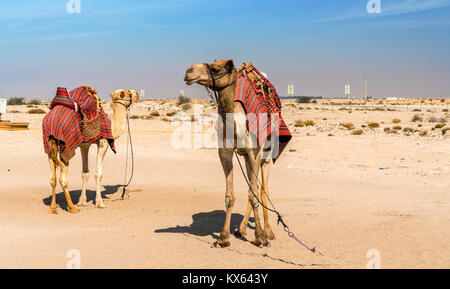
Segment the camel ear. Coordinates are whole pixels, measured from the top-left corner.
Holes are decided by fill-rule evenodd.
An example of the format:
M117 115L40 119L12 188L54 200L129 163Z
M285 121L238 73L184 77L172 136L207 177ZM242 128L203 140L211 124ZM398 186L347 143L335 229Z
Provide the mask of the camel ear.
M113 92L111 92L110 95L111 99L113 96Z
M234 64L233 60L228 60L225 65L225 67L228 72L232 72L232 71L235 67L234 68Z

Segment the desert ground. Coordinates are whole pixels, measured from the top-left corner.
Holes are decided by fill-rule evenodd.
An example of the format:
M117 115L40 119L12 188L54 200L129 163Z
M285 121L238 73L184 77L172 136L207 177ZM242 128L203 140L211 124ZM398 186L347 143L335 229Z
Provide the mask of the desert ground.
M3 120L30 122L30 129L21 131L0 131L0 195L0 268L67 268L69 249L80 250L81 268L365 268L370 260L369 250L378 250L381 268L450 268L450 153L445 124L450 120L447 100L372 101L366 104L360 101L321 100L308 104L284 101L283 115L293 135L292 141L272 169L269 183L271 199L297 237L324 254L324 258L313 254L291 239L276 222L276 215L270 214L271 225L276 237L268 248L258 248L251 243L254 238L251 221L246 241L231 236L231 247L226 249L211 248L212 244L219 236L224 220L225 177L215 148L180 148L173 145L174 130L179 128L178 116L184 113L189 116L195 112L193 107L177 105L176 100L140 101L132 107L130 123L134 145L135 169L128 200L119 200L122 191L120 186L124 181L127 141L124 135L116 142L117 154L107 152L103 168L103 183L107 209L95 209L93 202L95 195L95 146L90 149L91 176L88 185L89 205L76 214L68 214L62 190L57 186L59 215L48 215L51 193L49 182L50 170L43 148L41 126L42 114L28 114L28 106L9 106ZM237 227L244 214L248 199L247 186L235 161L235 188L237 199L231 225ZM77 203L81 188L81 157L79 150L70 163L69 186L73 200ZM207 100L194 100L193 104L202 104L204 116L213 113L216 108ZM209 129L195 136L214 139L214 130ZM111 113L110 103L104 102L105 111ZM192 136L189 129L181 129L186 134ZM47 105L39 105L46 113Z

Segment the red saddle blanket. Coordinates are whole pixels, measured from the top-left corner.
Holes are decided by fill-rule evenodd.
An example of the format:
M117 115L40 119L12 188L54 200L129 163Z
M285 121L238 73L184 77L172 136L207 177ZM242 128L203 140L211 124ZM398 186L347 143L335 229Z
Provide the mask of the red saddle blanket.
M263 76L251 63L244 63L244 65L239 69L235 95L235 101L240 102L243 106L246 112L249 131L257 138L258 147L262 146L269 136L271 136L273 151L272 159L274 163L283 151L292 137L288 128L281 115L281 111L282 107L281 102L275 88L268 79Z
M82 143L90 143L95 142L101 138L107 139L112 150L116 153L111 127L111 122L98 103L96 96L93 96L88 87L80 87L70 92L70 97L65 88L58 88L56 96L53 100L50 107L50 111L44 118L42 123L44 148L45 152L49 154L49 141L50 137L60 141L62 149L61 156L65 161L69 161L75 154L76 148ZM98 125L100 129L96 130L90 129L90 134L87 140L86 133L82 134L86 123L91 126ZM93 135L92 131L99 131ZM75 111L77 107L81 112Z

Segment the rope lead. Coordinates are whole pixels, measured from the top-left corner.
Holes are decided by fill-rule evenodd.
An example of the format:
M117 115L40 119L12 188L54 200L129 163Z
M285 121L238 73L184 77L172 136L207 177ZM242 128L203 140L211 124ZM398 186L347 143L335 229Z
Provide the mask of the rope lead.
M127 126L128 132L127 145L126 162L125 175L123 189L121 200L125 200L125 196L126 194L129 199L129 195L127 192L127 188L130 184L133 178L134 172L134 155L132 141L130 128L129 121L129 108L127 108L127 113L126 117L127 121ZM127 183L126 178L128 167L128 157L129 147L131 148L132 168L130 178L128 182Z

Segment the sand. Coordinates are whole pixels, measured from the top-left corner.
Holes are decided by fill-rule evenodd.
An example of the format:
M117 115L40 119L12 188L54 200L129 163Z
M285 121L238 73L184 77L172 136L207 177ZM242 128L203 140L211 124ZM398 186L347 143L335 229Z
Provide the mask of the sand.
M62 191L58 186L59 215L47 215L51 194L49 182L50 169L43 148L40 126L43 115L28 115L26 106L10 107L4 119L30 122L30 131L0 131L0 191L2 198L0 205L0 268L65 268L71 259L67 254L72 248L79 251L81 268L365 268L372 259L367 257L368 251L374 249L380 254L380 267L385 268L450 268L449 184L450 158L447 139L440 129L431 129L438 123L449 118L445 103L437 101L432 105L418 102L414 105L370 103L369 107L323 102L308 105L285 101L284 116L294 136L286 151L272 169L269 185L273 201L296 236L309 245L317 248L326 258L314 255L290 238L276 223L276 215L269 216L276 238L267 249L253 246L253 230L249 229L246 241L231 236L231 247L227 249L210 248L221 230L224 219L225 180L216 150L203 148L179 149L173 147L170 132L176 128L165 114L171 111L182 111L173 101L145 101L135 105L131 112L135 119L131 120L135 158L135 171L129 199L115 202L122 192L119 186L124 181L126 148L126 137L117 140L118 154L107 153L103 168L103 183L107 209L96 209L92 202L95 195L94 168L88 184L89 205L74 215L64 210L65 203ZM236 228L243 216L248 196L245 182L239 171L235 169L235 187L237 198L231 225ZM78 201L81 187L81 156L79 150L70 163L69 186L73 200ZM351 121L357 129L363 129L363 135L356 136L338 124ZM386 133L383 128L396 126L411 127L415 132ZM296 120L314 120L314 127L294 127ZM96 148L92 148L90 156L91 169L95 164ZM140 119L157 110L161 115L148 120ZM418 113L424 120L419 124L410 120ZM215 111L206 101L198 101L207 107L206 114ZM381 127L373 129L366 127L369 122L378 122ZM402 123L392 124L394 118L400 119ZM106 110L110 112L109 104L105 104Z

